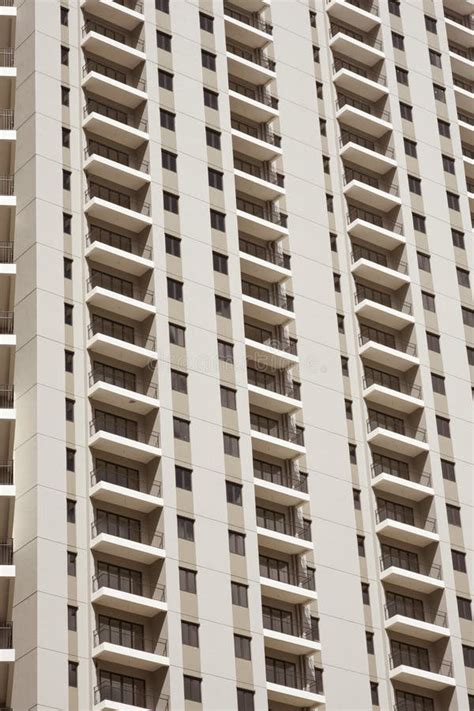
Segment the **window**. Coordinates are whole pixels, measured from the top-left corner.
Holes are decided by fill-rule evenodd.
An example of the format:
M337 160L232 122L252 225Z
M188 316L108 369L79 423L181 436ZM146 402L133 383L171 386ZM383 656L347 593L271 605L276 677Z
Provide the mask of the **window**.
M392 41L393 47L402 51L404 51L404 37L398 33L392 32Z
M316 28L316 12L310 10L309 12L310 26L314 28Z
M406 155L415 158L417 157L417 146L416 142L406 138L404 138L404 143L405 151Z
M465 250L464 234L461 232L455 229L451 229L452 239L453 245L456 247Z
M450 436L450 420L437 415L436 418L437 430L439 435L449 438Z
M220 387L221 402L221 406L229 409L236 410L236 390L223 386Z
M63 230L64 234L68 234L69 235L71 234L72 220L72 216L66 213L63 213Z
M317 81L316 84L316 88L317 98L319 99L323 99L323 85L322 83Z
M213 32L213 26L214 18L204 13L200 12L199 14L200 24L200 28L204 31L208 32L212 34Z
M162 149L161 153L162 157L162 167L167 170L169 170L173 172L177 172L177 155L169 151Z
M225 214L211 209L210 212L211 228L224 232L225 230Z
M353 464L357 464L356 445L353 444L349 444L349 449L350 463Z
M322 156L323 168L324 173L326 174L330 174L330 158L327 156Z
M454 506L455 505L446 504L446 508L448 523L451 525L459 527L461 526L460 507Z
M223 173L210 168L208 168L208 180L209 186L218 190L223 190Z
M67 554L67 574L74 577L76 576L77 568L77 554L73 552L68 551Z
M389 10L390 14L392 14L399 17L400 15L400 2L397 0L388 0Z
M362 594L363 604L368 605L370 604L369 589L369 584L367 583L361 583L361 588Z
M327 124L326 120L320 118L319 121L320 128L320 132L321 136L326 137L327 133Z
M191 622L181 621L182 639L183 644L195 647L199 647L199 625Z
M312 49L313 53L313 60L315 63L319 63L320 59L320 50L318 46L313 45Z
M468 707L469 705L468 711L474 711L474 695L468 694Z
M187 374L180 371L175 370L171 370L171 380L172 390L183 393L187 393Z
M447 194L447 198L448 206L449 208L456 211L460 211L460 207L459 196L451 192L447 191L446 196Z
M157 30L156 35L157 41L157 45L159 49L169 52L171 52L171 44L172 36L164 32Z
M231 590L232 604L238 606L246 608L248 607L248 586L246 585L234 582L231 582Z
M328 194L326 194L326 200L327 210L329 213L333 213L334 211L334 200L332 195Z
M72 279L72 270L73 260L65 257L63 260L63 264L64 278L67 279Z
M436 334L430 332L426 332L427 340L427 346L430 351L439 353L441 352L440 345L440 336Z
M239 457L239 438L229 434L225 433L223 434L224 452L225 454L230 456Z
M220 150L221 148L221 133L213 129L206 127L206 142L208 146Z
M446 395L445 386L445 378L441 376L431 373L431 376L433 391L439 394Z
M214 271L224 274L228 274L228 258L227 256L217 252L213 252L213 267Z
M231 303L230 299L216 295L215 297L216 313L218 315L225 318L231 318Z
M333 233L329 233L330 239L330 245L331 251L337 253L337 235Z
M456 571L465 573L467 572L466 559L466 554L462 552L451 549L453 568Z
M171 131L175 131L175 114L171 112L164 109L160 109L160 123L161 127L167 129Z
M61 58L61 64L65 66L69 66L69 48L66 47L62 45L61 46L60 54Z
M238 506L242 506L242 485L230 481L226 481L226 499L228 503Z
M345 399L344 404L345 402L345 411L346 419L351 420L353 419L352 410L352 401Z
M176 487L188 491L192 491L192 470L181 466L176 465L175 468L175 477Z
M448 156L444 155L442 155L442 159L443 167L444 171L453 174L455 174L455 163L454 159Z
M159 87L169 91L173 91L173 74L170 73L161 69L158 69L158 81Z
M474 348L466 346L467 354L467 356L469 365L474 365Z
M64 127L62 127L62 146L65 148L70 148L70 136L71 132L70 129L68 129Z
M67 522L70 523L75 524L76 522L76 501L67 498L66 502L67 518Z
M254 692L249 690L237 688L237 711L254 711Z
M65 400L65 416L67 421L74 422L74 413L75 401L71 399L67 398Z
M341 293L341 275L336 273L333 273L333 278L334 288L337 293Z
M457 278L458 284L461 286L469 288L470 286L470 281L469 272L465 270L460 268L456 268Z
M429 54L430 64L438 68L441 68L442 64L441 63L441 54L435 50L429 49Z
M216 71L216 55L212 53L205 50L201 50L202 66L207 69L212 71Z
M341 368L343 376L349 376L349 358L345 356L341 356Z
M450 136L450 124L447 122L440 119L438 119L438 129L439 133L441 136L449 138Z
M378 684L374 682L370 682L370 686L371 698L372 705L379 706L378 685Z
M61 104L66 107L69 107L70 103L70 91L69 87L61 86Z
M361 557L365 557L365 538L362 536L357 536L358 554Z
M62 172L62 178L63 190L70 191L71 189L71 175L72 175L71 171L70 171L63 169Z
M458 611L459 617L463 619L472 620L471 601L468 599L460 597L457 597L457 601Z
M61 6L60 9L60 19L61 25L65 26L67 27L69 23L68 22L68 16L69 12L68 8Z
M181 257L181 239L178 238L169 234L165 234L165 245L166 253L177 257Z
M218 340L218 359L228 363L233 363L233 345L224 341Z
M353 488L352 493L353 491L353 498L354 508L358 510L362 509L361 508L361 492L359 489Z
M186 517L181 516L177 516L177 522L178 538L189 541L194 541L194 520Z
M428 32L436 34L437 32L437 23L436 19L429 16L425 15L425 26Z
M433 88L435 100L439 101L443 103L446 103L446 92L445 88L439 85L435 84L433 84Z
M169 298L179 301L183 302L183 283L171 278L167 278L167 294Z
M466 307L461 307L462 314L462 318L464 325L471 327L474 327L474 310L470 309Z
M178 215L179 209L179 196L173 194L165 191L163 191L163 207L165 211L171 212Z
M70 448L66 448L66 470L70 472L75 472L75 454L76 454L75 450Z
M338 329L339 333L343 334L345 333L344 322L344 316L340 314L337 314L337 321Z
M173 417L173 428L174 438L177 439L188 442L190 441L190 422L181 418Z
M193 594L196 594L197 590L197 586L196 582L197 578L197 572L192 570L180 567L179 570L179 586L181 591L186 592Z
M441 459L441 467L443 479L451 481L456 481L455 474L455 463L447 460Z
M466 646L468 645L463 645L463 649L464 663L467 668L474 668L474 647Z
M67 607L68 619L68 631L77 631L77 617L78 609L77 607L68 605Z
M426 233L426 218L423 216L416 213L412 213L413 225L415 230L420 232L422 233Z
M408 177L409 188L410 192L416 194L421 195L421 181L420 179L410 175Z
M155 9L165 13L169 15L169 0L155 0Z
M175 324L169 323L169 338L171 344L183 347L185 346L185 328L182 327Z
M374 643L374 633L366 632L366 640L367 652L372 655L375 654Z
M402 119L404 119L411 122L413 121L413 111L412 106L400 101L399 103L400 107L400 112Z
M77 688L78 684L78 666L79 666L77 662L68 661L68 686L73 688Z
M398 83L409 86L408 85L409 82L408 77L408 71L397 66L396 68L395 66L396 72L396 78Z
M242 635L234 634L234 649L236 658L251 660L251 638Z
M65 351L65 371L71 373L75 372L74 371L74 352L66 350Z
M202 680L198 678L187 675L183 675L184 691L184 696L185 700L195 701L193 702L201 703L202 699L201 692L201 686Z
M217 110L218 108L218 94L215 92L204 88L203 91L204 101L204 105L209 108Z
M229 530L229 548L230 552L237 555L244 556L245 554L245 535Z
M430 257L431 256L421 252L417 252L417 256L418 264L419 269L427 272L431 272Z

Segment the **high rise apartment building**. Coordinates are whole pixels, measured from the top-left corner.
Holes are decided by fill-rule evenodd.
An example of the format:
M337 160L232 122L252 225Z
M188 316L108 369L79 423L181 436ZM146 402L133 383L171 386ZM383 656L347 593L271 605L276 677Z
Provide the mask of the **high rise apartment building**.
M296 709L430 711L468 711L474 708L474 638L472 620L472 396L474 356L470 253L474 200L473 3L464 0L23 0L0 0L0 709L18 711L291 711Z

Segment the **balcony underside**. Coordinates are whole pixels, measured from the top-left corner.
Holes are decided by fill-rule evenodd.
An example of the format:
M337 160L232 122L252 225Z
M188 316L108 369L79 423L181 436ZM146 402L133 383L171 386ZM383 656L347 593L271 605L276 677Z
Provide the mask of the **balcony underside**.
M137 462L147 463L153 459L161 458L161 449L157 447L125 437L104 431L100 430L90 437L89 442L90 447L106 453L124 457Z
M147 100L148 96L146 92L124 83L107 77L96 71L91 71L87 73L82 82L82 88L104 99L119 105L122 107L134 110L142 103Z
M148 565L161 560L165 557L165 551L161 548L141 543L105 533L100 533L91 540L91 549L98 552L131 561Z
M230 109L232 113L243 116L256 123L266 123L278 117L278 110L262 102L245 96L236 91L230 89L229 93Z
M246 354L251 357L251 358L274 368L290 367L298 363L298 356L273 346L262 344L247 337L245 338Z
M291 459L306 454L306 449L302 446L292 442L289 442L283 439L262 433L258 431L251 429L252 446L254 451L258 452L279 458L286 459Z
M135 150L145 143L149 141L149 134L139 129L102 115L97 112L92 112L83 120L83 128L104 139L116 142L125 147Z
M403 523L387 518L376 525L376 533L385 538L394 540L398 543L405 543L423 548L434 543L438 543L440 539L438 534L415 526Z
M90 399L98 401L102 403L118 407L129 412L141 415L145 415L159 408L159 400L154 397L150 397L126 388L116 386L102 381L98 381L92 385L89 389L88 395Z
M385 629L389 632L393 632L406 636L410 636L425 641L434 642L444 638L448 638L450 634L449 628L419 620L399 614L395 614L385 621Z
M409 370L413 367L418 367L420 363L419 358L405 353L403 351L380 344L375 341L368 341L359 348L359 356L372 362L382 366L387 366L395 369L403 373Z
M100 588L92 594L91 602L115 610L150 618L166 613L168 608L166 603L161 601L152 599L139 595L125 592L104 586Z
M333 80L336 87L344 91L349 92L358 96L362 96L367 101L376 102L383 97L389 94L388 88L382 84L364 77L349 69L341 68L334 75Z
M356 305L355 310L356 314L373 322L397 331L402 330L408 326L414 324L415 321L413 316L391 307L385 306L367 298L365 298Z
M445 588L445 583L441 580L431 576L410 571L395 566L391 566L382 571L380 577L382 582L397 586L412 592L414 591L429 594L437 590L441 590Z
M337 20L357 29L364 33L368 32L378 25L380 25L380 19L378 15L372 14L344 0L332 0L326 7L326 11L331 18Z
M114 0L82 0L81 7L89 12L94 16L109 22L128 31L132 30L139 24L143 23L145 18L143 14L130 9Z
M229 39L253 49L255 49L263 47L273 40L272 36L263 31L248 24L240 21L226 14L224 9L225 30L226 36Z
M280 225L263 218L255 216L249 213L239 209L237 209L238 226L240 232L249 234L266 241L273 241L279 239L284 236L288 236L288 229Z
M124 229L134 233L139 233L145 228L152 225L152 218L137 211L117 205L116 204L98 197L92 197L86 204L84 209L88 216L113 225L119 225Z
M291 555L297 555L305 553L313 549L313 543L304 539L270 530L257 525L257 536L259 545L272 550L290 554Z
M139 256L114 247L96 240L86 248L85 254L86 258L92 259L95 263L112 268L130 275L138 277L142 276L148 271L154 269L154 264L153 260L145 258Z
M109 159L96 154L87 157L83 167L87 174L116 184L129 190L135 191L140 189L151 182L150 176L146 173L140 170L136 170Z
M359 258L352 266L351 270L353 275L365 280L369 281L380 286L384 286L389 289L394 291L410 283L410 277L394 269L380 265L366 258Z
M380 153L351 141L348 141L340 150L340 155L343 160L347 161L356 166L363 169L367 169L382 176L390 170L397 168L397 163L394 159L387 157Z
M239 251L241 273L263 281L276 284L292 277L290 270L265 260L246 253L247 252Z
M271 598L273 600L278 600L292 604L302 604L317 600L317 593L313 590L302 587L296 585L292 585L260 576L260 583L262 596Z
M234 168L235 183L237 191L250 195L263 201L271 201L283 196L285 192L284 188L261 178L252 175L244 171Z
M302 408L302 402L300 400L273 392L273 391L250 384L248 386L250 404L267 409L279 414L292 412L296 409Z
M353 38L341 31L334 35L330 41L329 45L332 51L345 56L361 64L370 68L379 62L385 59L384 53L380 50L375 48L364 42Z
M81 45L84 50L101 58L112 62L117 65L132 70L147 59L145 53L101 34L95 31L89 31L82 41Z
M257 86L263 85L276 78L275 72L254 62L243 58L235 54L228 50L226 54L229 74Z
M339 122L351 129L359 131L377 139L381 138L389 131L393 129L392 123L385 119L379 118L373 114L351 106L346 104L337 110L336 117Z
M372 479L372 487L378 492L406 498L413 502L417 502L429 497L434 496L434 491L432 487L423 485L397 476L382 472Z
M429 690L436 691L454 687L456 684L455 680L451 677L405 665L400 665L390 671L390 679L393 681L401 682Z
M293 312L280 307L244 294L242 297L244 316L260 321L273 326L286 324L290 321L294 320L295 316Z
M93 659L108 663L113 663L121 665L125 665L130 668L150 672L154 672L163 667L169 667L169 658L161 655L138 650L120 645L104 642L95 647L92 654Z
M132 365L140 367L144 367L157 360L157 353L153 350L141 347L113 337L98 333L91 337L88 341L87 348L95 353L107 356L116 360L121 360Z
M321 650L321 643L301 637L296 634L288 634L268 629L264 627L264 640L265 648L291 654L302 655L311 655Z
M401 454L410 457L415 457L421 454L429 451L429 446L426 442L394 432L379 426L370 432L367 437L368 443L389 451Z
M280 504L284 506L296 506L310 501L309 494L303 491L278 484L255 477L254 478L255 495L263 500L274 503Z
M272 683L267 681L267 693L269 701L273 701L299 708L313 708L325 704L325 698L323 695L302 690L287 686Z
M397 247L404 245L406 241L404 236L359 218L352 221L348 226L349 235L363 240L371 245L381 247L391 251Z
M89 496L96 501L131 509L135 511L147 514L163 507L163 498L149 494L105 481L99 481L90 488Z
M353 200L383 213L389 212L394 209L401 206L401 199L397 196L393 195L388 192L378 188L373 187L359 180L353 179L345 185L344 190L345 196Z
M155 315L156 309L154 305L145 303L137 299L131 298L96 285L87 295L86 302L92 306L109 311L115 315L140 322L151 316Z
M366 401L370 403L387 407L402 413L409 414L419 409L424 407L424 402L422 399L406 395L390 388L380 385L374 383L368 387L363 392L363 396Z
M238 153L248 156L263 162L270 161L282 155L281 149L271 143L259 139L239 130L232 128L231 132L233 149Z

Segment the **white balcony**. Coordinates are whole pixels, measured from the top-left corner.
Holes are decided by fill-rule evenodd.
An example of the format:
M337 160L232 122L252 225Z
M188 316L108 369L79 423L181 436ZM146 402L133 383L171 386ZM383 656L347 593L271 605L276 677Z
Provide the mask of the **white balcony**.
M376 524L376 533L386 538L394 539L397 542L405 543L423 548L434 543L439 543L440 538L437 533L430 530L413 525L400 522L390 518L386 518Z
M233 149L238 153L248 156L263 162L273 160L282 155L282 151L280 147L275 144L275 140L272 134L266 134L262 132L262 138L255 137L243 130L238 129L239 122L234 121L231 132ZM246 128L242 124L240 128Z
M230 109L232 113L243 116L256 123L266 123L278 117L279 115L278 109L269 102L247 96L234 89L230 88L229 93Z
M151 176L145 171L132 168L119 162L100 155L96 153L93 153L86 157L83 168L88 174L116 184L130 190L136 191L151 183Z
M139 615L143 617L152 618L167 612L168 608L167 603L163 601L119 590L105 586L100 586L92 595L91 600L92 604L96 604L107 607L114 610Z
M401 614L394 614L385 621L385 628L387 632L394 632L402 635L415 637L420 640L431 642L435 642L441 639L449 638L450 634L449 628L444 626L423 621Z
M135 366L144 367L157 360L157 354L155 349L139 346L129 342L100 333L96 333L91 335L87 343L87 348L92 351L98 354L104 355L117 360L121 360Z
M289 234L288 229L277 222L272 221L263 217L260 217L237 207L237 214L239 231L252 235L260 239L265 240L273 241Z
M474 75L474 64L473 60L467 58L455 51L450 50L449 53L451 63L451 67L454 74L466 79L468 82Z
M345 196L360 203L384 213L389 212L395 208L401 206L401 197L384 189L372 186L355 177L345 184L344 189Z
M385 54L379 49L374 47L367 43L351 37L342 30L332 36L329 45L332 50L364 65L370 67L385 59Z
M408 285L411 281L409 275L400 271L383 265L364 257L360 257L352 265L351 270L353 275L394 291L404 286Z
M88 216L113 225L118 224L124 229L128 230L135 233L139 233L145 228L152 225L152 217L136 210L124 207L105 199L93 196L89 194L84 209Z
M276 74L274 70L265 65L265 57L263 63L242 57L235 53L231 47L226 51L228 69L229 73L233 76L237 77L255 85L264 85L270 81L276 79Z
M249 383L248 388L250 404L267 409L280 414L293 412L294 410L302 408L302 404L301 400L255 385Z
M145 415L159 408L160 404L157 397L149 396L136 391L130 390L124 387L120 387L107 382L103 381L98 378L89 388L88 395L90 399L126 410L131 413Z
M429 443L416 438L394 432L381 426L378 426L368 433L367 438L368 443L387 450L411 457L415 457L421 454L429 451Z
M311 655L321 651L321 643L302 636L298 636L298 633L291 634L275 631L264 626L263 631L264 644L266 649L275 650L294 655Z
M85 118L82 125L84 129L107 140L114 141L125 147L135 150L145 143L149 141L149 133L117 120L107 117L96 111L91 111Z
M362 96L366 101L375 102L388 95L389 91L386 85L380 82L366 77L346 67L342 67L336 71L333 77L334 84L340 90L349 92L358 96Z
M459 127L461 135L461 141L469 145L474 146L474 119L462 113L458 115L458 119Z
M15 649L14 649L8 648L10 649L0 649L0 665L3 664L11 664L15 662Z
M258 544L271 550L286 553L290 555L297 555L306 553L314 549L312 541L295 535L287 534L257 525L257 534Z
M135 109L143 102L147 100L148 94L143 90L121 81L109 77L95 70L91 70L86 72L82 82L82 88L95 95L119 105L131 109Z
M371 482L372 487L377 493L390 494L408 499L414 502L422 501L425 498L434 496L434 489L430 486L422 484L397 476L382 471L381 473L374 477Z
M384 248L390 251L401 245L404 245L406 241L404 236L393 231L374 224L358 217L357 217L350 222L347 229L350 236L362 239L372 245Z
M138 706L127 703L120 703L120 702L107 699L103 699L94 705L94 711L150 711L150 709L145 707Z
M130 561L149 565L165 558L165 552L163 548L143 543L106 533L99 533L91 538L91 549L95 551Z
M129 297L100 286L94 286L88 293L86 297L86 301L89 305L110 311L116 315L138 321L143 321L150 316L156 315L156 307L152 304Z
M279 368L286 367L297 364L299 361L297 355L282 347L280 348L277 340L271 340L272 345L265 344L246 336L245 341L246 353L253 359L260 359L269 364L270 367Z
M106 453L124 457L137 462L147 463L153 459L161 458L162 453L160 447L102 430L99 430L91 435L89 439L89 446L98 450Z
M266 282L275 284L291 278L291 270L284 267L271 261L255 256L246 252L241 249L239 252L241 271L244 274Z
M122 486L103 480L98 480L91 488L89 492L89 496L96 501L132 509L135 511L147 514L158 509L163 508L163 499L160 497Z
M474 95L472 91L472 83L463 85L461 86L455 78L453 87L454 89L456 104L457 108L464 112L468 112L472 110Z
M420 363L419 358L415 356L398 349L383 345L373 340L369 340L359 346L359 356L364 359L367 359L375 363L393 368L402 372L405 372L413 367L418 367Z
M397 162L392 157L386 156L382 153L365 147L353 141L348 140L340 149L340 154L341 158L361 168L370 170L382 176L386 174L389 170L394 170L397 166Z
M350 3L345 0L333 0L326 6L326 10L331 19L337 20L357 29L364 33L371 31L375 27L379 25L381 21L376 12L369 12Z
M253 318L273 326L278 325L283 325L295 319L295 313L289 310L257 298L243 294L242 299L244 315L248 317Z
M154 672L162 668L169 666L169 658L159 654L144 651L108 642L103 642L98 644L93 649L92 655L93 659L103 662L117 664L125 666L130 669L138 669L143 671Z
M3 6L0 6L0 18L12 18L12 19L17 17L17 8L14 6L1 5Z
M359 316L367 319L382 326L385 326L396 331L402 330L409 325L413 325L415 321L414 316L392 307L386 306L368 298L364 298L355 305L355 313Z
M441 690L454 687L456 683L453 677L438 673L429 671L404 664L399 664L390 671L390 680L433 691L441 691Z
M316 591L300 585L287 583L260 576L260 584L262 596L292 604L305 604L317 600L318 597Z
M143 13L129 8L124 4L119 3L114 0L81 0L81 7L86 10L94 16L109 22L128 31L132 30L138 25L143 23L145 19Z
M326 700L324 695L304 689L299 689L281 684L278 684L267 681L267 693L269 701L273 701L295 707L299 709L304 708L313 708L324 705Z
M403 393L391 388L376 383L372 383L363 389L363 396L366 401L371 404L380 405L384 406L405 414L410 414L421 408L423 408L425 404L423 399Z
M154 260L142 257L99 241L95 240L86 247L85 256L96 263L107 266L133 276L140 277L144 275L147 271L154 269Z
M251 195L256 198L263 201L270 201L276 199L285 195L285 189L276 183L266 179L258 177L247 172L234 167L234 173L236 190Z
M337 109L336 117L341 124L346 125L350 128L360 131L376 139L380 138L393 129L392 123L385 118L381 118L367 111L351 106L347 103Z
M237 13L234 18L224 6L225 33L227 38L254 49L265 47L269 43L273 41L272 35L268 30L270 28L263 23L247 24L243 19L239 21Z
M380 578L382 582L397 586L412 592L417 592L429 594L435 591L445 589L445 582L439 578L432 575L423 574L415 572L393 565L381 571Z
M462 24L456 21L449 16L449 13L445 13L445 24L448 40L468 49L474 47L474 30L467 26L467 24ZM468 19L473 14L464 16ZM470 9L470 13L472 13L472 6Z
M295 442L291 442L280 437L277 437L260 432L251 427L251 438L253 451L284 459L291 459L296 457L305 455L306 451L305 447Z
M267 502L277 503L286 506L297 506L310 501L309 493L302 490L302 488L292 487L265 480L255 476L254 479L255 496Z
M99 31L88 29L81 43L82 49L104 59L131 70L146 59L145 53L126 44L106 36ZM94 28L94 23L91 23L91 27Z

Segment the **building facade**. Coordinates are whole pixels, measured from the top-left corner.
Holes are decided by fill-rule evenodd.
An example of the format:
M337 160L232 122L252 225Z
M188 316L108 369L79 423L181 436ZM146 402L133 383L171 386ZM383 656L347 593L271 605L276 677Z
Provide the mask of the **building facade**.
M474 310L470 283L471 237L474 203L473 3L464 0L104 0L0 0L0 429L0 552L0 709L26 711L335 710L466 711L474 708L474 638L472 620L472 391L474 376Z

